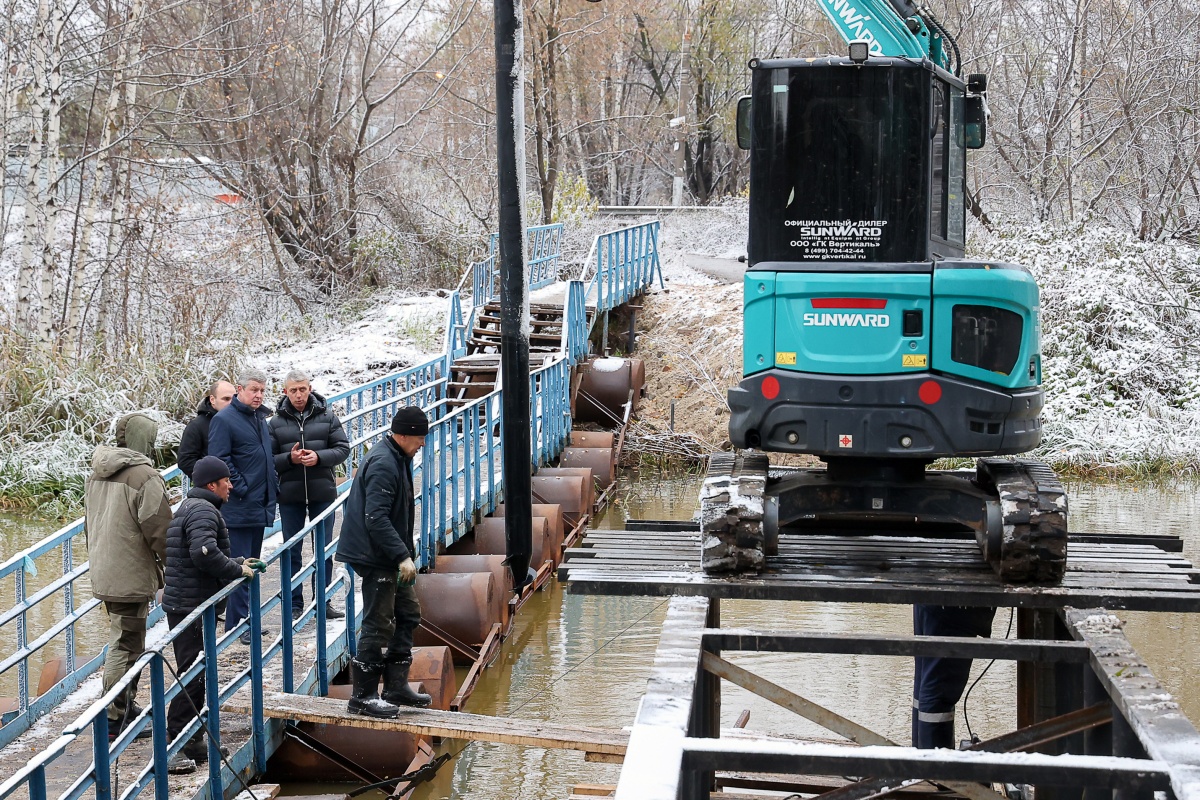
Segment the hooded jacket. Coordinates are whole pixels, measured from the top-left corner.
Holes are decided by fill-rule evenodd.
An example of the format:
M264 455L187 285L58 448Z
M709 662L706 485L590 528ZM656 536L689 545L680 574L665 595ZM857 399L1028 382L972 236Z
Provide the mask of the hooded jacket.
M388 434L381 442L372 447L359 467L349 492L335 558L357 569L395 570L403 560L416 556L413 539L415 498L412 475L412 461Z
M219 511L223 501L205 487L192 487L177 511L167 531L166 558L166 586L163 597L163 607L173 614L189 614L231 581L241 578L243 557L231 558L227 526Z
M172 517L165 483L147 456L131 448L101 446L93 453L92 473L86 481L85 502L85 524L89 553L92 592L97 599L113 602L141 602L150 600L163 585L163 566L166 555L166 531Z
M211 398L206 395L196 409L197 416L188 423L184 430L179 444L177 460L179 468L191 479L193 469L197 461L207 455L209 430L211 419L218 411L212 407Z
M325 398L316 392L311 392L303 411L297 411L287 396L281 398L275 415L268 423L276 469L279 479L278 503L283 504L306 504L310 502L331 502L337 495L334 467L346 461L350 451L349 440L339 419L327 406ZM296 445L317 453L318 463L311 468L291 462L291 448Z
M264 406L255 411L236 397L210 420L208 454L222 458L229 467L233 488L228 501L222 506L221 513L229 527L265 527L273 524L276 513L277 479L266 420L270 413Z

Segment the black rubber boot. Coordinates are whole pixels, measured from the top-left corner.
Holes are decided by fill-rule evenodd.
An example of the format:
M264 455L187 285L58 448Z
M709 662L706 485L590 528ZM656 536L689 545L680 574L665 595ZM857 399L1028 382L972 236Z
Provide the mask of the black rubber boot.
M350 665L353 684L352 696L348 703L348 711L353 714L385 719L397 717L398 712L397 706L380 699L378 692L379 682L383 668L383 664L365 664L353 658Z
M405 660L387 663L384 681L383 701L398 705L421 707L430 707L433 698L428 694L413 691L408 682L408 677L412 661L410 657Z

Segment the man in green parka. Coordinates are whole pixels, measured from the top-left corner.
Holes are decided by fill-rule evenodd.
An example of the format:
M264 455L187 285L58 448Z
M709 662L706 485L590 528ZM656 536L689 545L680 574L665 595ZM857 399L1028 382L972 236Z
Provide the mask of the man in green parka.
M143 414L133 413L119 418L116 428L116 447L98 446L92 457L92 473L86 482L85 518L93 596L103 601L110 621L110 640L104 664L103 692L110 691L144 652L149 602L163 585L163 571L166 555L166 532L172 516L166 485L151 461L157 434L157 422ZM112 703L108 710L110 740L116 737L125 725L137 715L136 679L129 690Z

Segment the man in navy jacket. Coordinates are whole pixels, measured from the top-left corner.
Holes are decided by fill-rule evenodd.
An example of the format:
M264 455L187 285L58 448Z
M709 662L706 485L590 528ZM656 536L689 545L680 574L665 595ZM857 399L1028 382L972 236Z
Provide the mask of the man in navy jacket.
M276 515L277 477L267 423L269 411L262 407L266 386L266 374L259 370L247 369L237 378L236 393L230 404L217 413L210 422L208 454L222 459L229 469L232 488L229 498L222 506L221 513L228 527L232 557L260 558L265 529L273 524ZM229 597L226 615L226 631L235 628L248 615L249 589L243 585ZM249 644L249 632L240 637L243 644ZM263 627L263 636L270 632Z

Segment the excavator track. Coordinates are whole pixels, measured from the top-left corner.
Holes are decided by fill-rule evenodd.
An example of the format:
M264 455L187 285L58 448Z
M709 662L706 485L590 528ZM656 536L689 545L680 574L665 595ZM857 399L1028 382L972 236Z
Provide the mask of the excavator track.
M976 473L941 473L939 488L944 494L948 476L952 487L961 481L961 489L951 489L951 495L965 497L950 520L975 530L983 556L1003 581L1016 584L1059 584L1067 564L1067 495L1050 467L1036 460L978 459ZM709 573L761 572L779 534L777 519L779 493L786 490L778 479L771 480L766 453L718 453L711 456L701 492L700 526L702 534L702 566ZM844 489L857 483L832 481L825 470L807 470L808 480L829 490L809 493L808 497L840 497L838 511L843 519L860 516L864 529L879 523L879 507L866 504L856 509L856 493ZM894 492L892 518L912 505L912 518L926 519L912 498L927 491L920 479L903 484L909 493ZM822 511L809 504L805 512Z
M1001 505L1002 526L999 532L992 530L977 534L984 556L1004 581L1012 583L1054 584L1060 582L1066 570L1068 533L1066 493L1054 472L1039 460L977 459L977 481L982 487L996 491Z
M765 564L763 527L764 513L763 499L769 465L768 455L761 453L718 453L710 456L707 472L701 491L700 525L702 534L702 565L706 572L719 573L760 571Z

